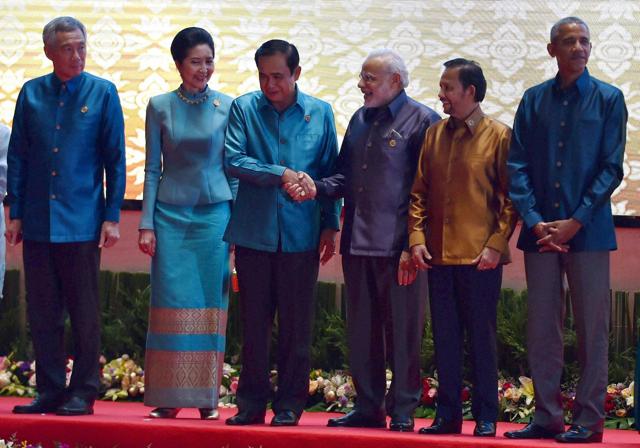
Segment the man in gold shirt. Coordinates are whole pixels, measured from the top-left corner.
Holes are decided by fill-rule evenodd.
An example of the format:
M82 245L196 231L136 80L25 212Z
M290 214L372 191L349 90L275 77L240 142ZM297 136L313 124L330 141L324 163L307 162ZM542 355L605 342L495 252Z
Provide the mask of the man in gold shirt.
M470 354L473 367L472 413L476 422L474 436L495 436L498 409L496 343L496 309L501 285L502 265L510 261L508 242L516 222L516 214L509 198L506 163L511 134L509 127L484 115L480 107L486 91L486 82L480 66L475 62L460 58L447 61L441 78L439 97L443 104L443 111L450 116L428 128L422 147L418 169L412 190L409 214L409 242L414 263L421 270L429 269L430 304L439 386L436 417L431 426L420 430L420 434L448 434L461 432L462 416L461 401L463 344L465 329L471 345Z

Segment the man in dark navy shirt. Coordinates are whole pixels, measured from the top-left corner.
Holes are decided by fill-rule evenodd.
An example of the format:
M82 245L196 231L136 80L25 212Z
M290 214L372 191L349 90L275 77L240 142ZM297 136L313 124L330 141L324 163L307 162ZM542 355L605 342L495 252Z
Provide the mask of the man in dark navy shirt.
M364 61L358 85L364 96L364 106L352 116L338 157L335 175L309 184L308 178L289 188L290 194L299 199L312 197L316 194L333 198L344 197L344 224L341 239L341 252L347 295L347 318L350 367L357 393L356 409L343 417L329 420L328 426L367 427L385 427L386 360L393 372L391 388L386 397L386 414L391 416L390 430L413 431L413 412L419 402L421 387L419 357L427 296L426 273L417 273L408 251L407 222L409 195L426 129L440 118L434 111L408 97L405 91L409 81L407 70L401 56L390 50L379 50L371 53Z
M528 356L535 388L536 410L533 422L524 429L505 433L508 438L556 438L559 442L574 443L601 442L604 419L604 404L608 375L608 343L610 307L609 255L617 246L609 198L624 176L622 165L625 145L627 113L622 92L615 87L591 77L586 66L591 52L590 32L587 24L575 16L559 20L552 28L547 52L557 60L558 76L526 90L516 114L508 164L510 175L510 197L524 221L517 247L525 252L525 266L528 290ZM573 426L565 432L560 387L563 365L564 279L565 273L570 289L577 339L581 375L572 412Z

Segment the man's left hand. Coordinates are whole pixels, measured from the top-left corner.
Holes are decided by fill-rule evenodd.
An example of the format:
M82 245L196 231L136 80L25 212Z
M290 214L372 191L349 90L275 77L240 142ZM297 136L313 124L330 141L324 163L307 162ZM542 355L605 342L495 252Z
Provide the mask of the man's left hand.
M119 223L117 222L104 221L102 225L99 241L99 248L108 248L116 244L120 237L119 228Z
M536 244L540 247L539 251L542 252L557 250L557 247L561 248L560 252L568 252L568 243L580 229L582 225L578 220L571 218L570 219L560 220L544 223L544 225L548 233L544 237L537 240Z
M336 254L335 236L337 232L335 229L330 229L328 228L323 230L320 236L320 241L319 246L320 262L323 266Z
M501 253L494 249L489 247L485 247L482 251L471 263L476 264L477 270L481 271L495 269L499 262L501 257Z
M413 260L410 252L406 251L402 251L399 261L398 269L397 274L397 281L400 286L407 286L413 283L417 276L417 269Z

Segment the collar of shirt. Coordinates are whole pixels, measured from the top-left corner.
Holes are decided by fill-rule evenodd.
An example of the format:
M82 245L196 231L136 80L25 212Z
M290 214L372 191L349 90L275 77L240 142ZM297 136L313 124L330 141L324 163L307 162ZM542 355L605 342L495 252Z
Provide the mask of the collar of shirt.
M391 102L384 106L379 107L375 108L365 108L364 115L364 119L368 122L374 118L379 116L388 111L392 118L396 119L396 116L401 110L404 105L407 101L407 95L404 89L402 89Z
M478 127L482 119L485 115L481 109L479 104L468 117L464 121L450 117L447 120L447 128L453 130L460 127L465 126L469 131L472 136Z
M590 75L588 70L585 66L585 70L572 86L567 89L561 89L561 85L559 73L556 76L553 82L552 91L556 94L562 94L577 88L578 93L582 96L586 95L591 91Z
M52 82L54 87L58 90L64 85L66 89L69 93L73 93L78 87L82 78L84 77L84 71L77 76L65 82L61 81L54 72L52 75Z
M284 114L293 107L298 106L303 112L305 116L308 115L306 106L305 97L304 93L300 92L296 84L295 90L295 94L296 98L294 103L286 109L280 113ZM262 92L257 101L259 110L267 107L271 107L274 111L275 109L271 103Z

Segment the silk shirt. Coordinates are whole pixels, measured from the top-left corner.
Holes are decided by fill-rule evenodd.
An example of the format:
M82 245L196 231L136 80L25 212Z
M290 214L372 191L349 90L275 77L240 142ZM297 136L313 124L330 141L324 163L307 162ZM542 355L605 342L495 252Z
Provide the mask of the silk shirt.
M412 189L409 213L409 245L425 244L432 257L431 263L438 265L469 265L487 246L501 253L501 263L510 262L508 241L514 229L517 217L508 195L508 182L506 165L511 133L509 127L483 114L479 107L463 122L449 118L435 124L428 129L422 147L418 169Z
M229 224L225 233L225 241L253 249L271 252L301 252L318 249L320 231L325 228L338 229L340 206L337 201L324 198L298 203L293 201L281 187L281 177L286 168L307 173L313 178L322 178L331 174L337 155L337 139L332 109L328 103L304 94L296 88L296 101L280 114L259 90L239 97L232 103L225 141L225 162L229 175L239 178L239 188Z
M145 175L141 222L140 229L153 229L153 218L156 201L182 206L194 206L232 200L232 194L237 187L237 180L228 179L224 170L224 137L232 98L207 87L205 91L195 94L180 89L180 94L195 103L189 104L180 98L177 90L151 98L147 108L145 127L146 143Z
M333 197L344 197L345 213L340 246L341 253L364 256L398 256L402 250L408 250L407 219L409 195L426 129L441 118L434 111L408 97L403 89L388 105L378 108L359 108L351 119L338 157L336 175L315 182L319 193Z
M59 243L97 240L103 221L119 221L120 209L124 194L126 181L124 123L119 98L114 84L85 72L62 84L54 73L27 81L21 90L16 105L8 154L8 190L11 219L21 219L24 240ZM104 184L106 173L106 199Z
M559 77L527 89L517 110L508 165L510 174L510 195L525 224L518 240L518 248L527 251L537 251L536 237L532 229L537 223L572 218L584 225L568 243L571 251L589 251L612 250L616 248L615 232L609 198L623 178L623 161L626 136L627 110L622 92L615 87L591 77L586 69L574 85L565 90L561 90Z

